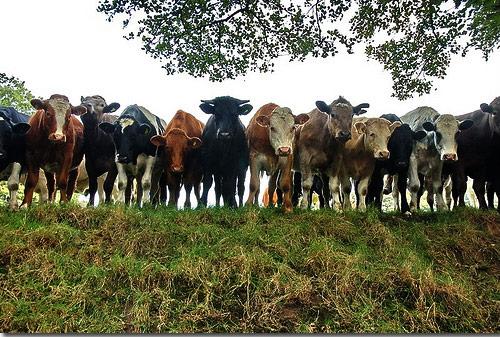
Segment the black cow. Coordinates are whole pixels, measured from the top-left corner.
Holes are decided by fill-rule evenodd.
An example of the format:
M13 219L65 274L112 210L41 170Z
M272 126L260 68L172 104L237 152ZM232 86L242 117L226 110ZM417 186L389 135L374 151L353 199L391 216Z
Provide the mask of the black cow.
M390 153L389 159L382 161L377 161L375 167L374 171L371 177L366 197L366 203L375 205L380 211L382 206L382 201L383 179L384 175L388 174L392 176L397 175L397 189L394 194L394 199L396 209L400 209L403 214L409 211L409 207L406 196L407 181L409 164L410 157L413 149L413 145L414 141L423 139L427 133L422 130L416 132L411 130L410 126L402 122L399 117L394 114L384 114L379 117L394 122L398 121L403 124L396 128L391 135L388 142L388 149ZM401 195L401 207L399 207L399 202L398 198L399 192Z
M134 178L137 182L136 201L140 207L142 202L147 203L154 197L150 193L151 190L157 190L155 185L159 183L162 168L155 164L161 150L150 142L151 137L162 134L166 124L163 120L150 112L144 107L136 105L129 105L122 113L114 123L104 122L99 124L99 127L106 132L113 135L113 140L117 151L116 160L116 164L118 172L118 184L119 196L118 201L129 205L130 199L128 194L125 190L130 191ZM162 190L167 187L162 186Z
M459 121L470 119L474 121L473 125L469 129L461 131L457 136L458 152L458 161L452 164L450 171L452 176L452 192L455 206L465 206L465 194L467 186L467 177L474 178L473 187L474 191L477 197L480 208L484 209L488 207L485 198L485 193L486 183L491 186L490 195L490 200L493 191L499 196L500 190L500 155L500 96L494 99L490 104L482 103L479 110L464 115L456 116Z
M202 145L201 149L202 157L202 163L204 175L203 180L203 191L200 203L206 207L208 194L214 178L217 185L220 181L220 188L225 206L233 207L237 206L235 197L236 189L236 182L238 177L242 172L247 170L249 161L249 152L245 134L245 128L238 116L249 114L253 107L249 104L245 104L249 100L241 100L228 96L224 96L209 100L202 100L200 107L203 112L212 115L207 122L202 135ZM243 185L244 179L239 185Z
M10 197L9 204L11 208L17 208L17 192L21 173L26 173L26 164L25 155L26 151L25 134L30 129L30 125L28 124L29 116L21 113L11 107L0 106L0 177L8 179L8 186Z
M104 185L105 200L99 201L108 203L111 201L111 197L115 180L118 173L115 161L115 147L112 136L98 127L104 118L104 114L112 113L118 110L121 104L117 103L112 103L108 105L103 97L95 95L93 96L81 97L81 104L87 108L87 112L80 117L84 126L84 144L85 166L89 180L89 206L94 206L94 200L98 185L98 177L107 173ZM110 115L106 115L107 121L116 121L117 117Z

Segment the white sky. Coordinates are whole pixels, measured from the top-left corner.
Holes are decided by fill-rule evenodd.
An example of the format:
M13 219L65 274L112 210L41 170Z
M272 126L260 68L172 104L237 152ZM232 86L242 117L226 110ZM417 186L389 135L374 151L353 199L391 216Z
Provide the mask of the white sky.
M100 94L109 102L120 102L121 110L132 103L142 105L168 122L178 109L183 109L205 122L210 117L199 110L200 99L210 99L216 96L228 95L242 99L249 99L255 110L241 120L246 125L254 112L261 106L270 102L290 107L295 114L310 112L314 107L314 102L320 98L328 103L342 94L354 105L363 102L371 103L367 116L375 117L383 113L403 114L419 106L426 105L431 106L441 113L462 114L478 109L480 102L490 103L500 93L498 81L500 73L500 54L498 50L486 63L478 52L470 53L466 58L454 57L446 79L435 81L435 90L431 94L403 101L390 97L392 91L390 74L377 62L368 60L363 53L351 55L344 53L328 59L308 59L304 62L288 63L286 59L278 62L274 73L263 74L251 73L243 78L216 83L186 75L167 76L160 63L147 55L141 50L139 41L128 41L122 38L121 19L108 23L105 15L96 11L98 0L1 0L0 4L1 22L0 47L0 71L20 78L35 95L47 98L52 94L57 93L67 95L74 106L80 103L80 96Z

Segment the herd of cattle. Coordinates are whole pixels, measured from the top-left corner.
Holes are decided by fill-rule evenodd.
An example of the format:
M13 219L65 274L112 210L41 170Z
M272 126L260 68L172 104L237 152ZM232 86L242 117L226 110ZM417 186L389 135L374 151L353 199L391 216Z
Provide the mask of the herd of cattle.
M60 202L66 202L72 198L83 161L88 178L89 205L93 205L99 179L105 202L112 202L113 189L117 186L116 201L125 204L166 204L177 207L181 186L186 190L185 207L191 207L190 196L192 189L199 205L207 205L207 196L213 183L218 206L221 196L225 206L235 207L243 205L246 172L250 168L249 196L245 204L251 205L258 202L260 179L264 171L270 176L267 191L272 206L273 194L278 190L278 202L287 213L300 203L301 209L310 207L312 192L318 193L322 207L351 208L350 188L355 187L356 207L363 211L370 203L381 209L383 194L393 193L396 208L404 213L420 208L420 196L427 190L427 200L432 210L435 202L438 211L451 208L451 199L443 197L443 186L451 188L454 206L463 206L468 177L473 178L473 186L480 208L493 207L494 195L500 194L500 96L488 104L480 104L480 109L460 116L441 114L429 107L420 107L401 116L386 114L376 118L359 117L370 105L365 103L354 106L342 96L328 104L319 100L311 113L294 115L289 108L270 103L258 109L246 128L238 116L249 114L253 107L248 102L227 96L202 101L201 110L210 116L206 125L187 112L179 110L168 124L142 106L130 105L118 116L110 115L121 107L118 103L107 104L104 98L98 95L82 97L80 106L72 106L66 96L56 94L45 100L33 99L30 104L37 110L30 118L10 107L0 107L0 164L1 178L8 181L11 209L19 206L16 198L19 182L26 178L22 208L31 205L34 191L39 192L41 201L54 201L56 189L60 191ZM407 188L412 195L409 205L406 196Z

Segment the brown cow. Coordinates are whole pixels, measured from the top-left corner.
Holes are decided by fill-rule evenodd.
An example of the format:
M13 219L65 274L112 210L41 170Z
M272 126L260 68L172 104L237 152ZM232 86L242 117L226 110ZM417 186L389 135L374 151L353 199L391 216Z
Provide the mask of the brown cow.
M301 172L302 176L302 180L303 196L301 204L301 208L308 208L310 191L313 184L313 174L323 174L329 178L328 183L323 185L324 198L326 202L324 206L329 207L330 193L333 198L333 204L339 209L341 205L339 196L340 186L338 175L342 159L343 148L345 143L351 136L351 128L353 116L367 112L363 109L369 107L369 103L363 103L354 107L344 98L340 96L329 105L322 101L316 101L317 108L309 113L310 121L298 129L298 134L296 150L297 154L295 158L294 169Z
M86 112L86 108L82 106L72 106L66 96L54 94L48 100L32 99L31 104L38 111L28 120L31 127L26 136L26 157L28 172L25 188L25 193L22 207L26 207L31 204L34 190L39 178L39 168L43 169L46 175L49 200L53 201L55 197L55 182L60 192L60 202L65 202L71 199L78 174L78 167L83 157L83 124L73 115L80 115Z
M200 203L200 185L202 177L202 169L200 161L200 154L198 149L201 145L201 136L204 128L204 124L192 115L179 109L172 119L166 127L163 135L156 135L151 138L151 143L156 146L165 148L160 157L160 162L156 164L164 168L166 174L169 193L169 200L168 205L177 207L178 200L181 186L181 181L184 186L186 194L186 199L184 205L185 208L191 208L190 196L191 190L194 186L194 191L198 204ZM156 195L155 191L152 195Z
M376 165L376 160L388 160L390 153L387 148L388 142L393 130L402 125L399 121L391 122L383 118L354 118L351 130L352 138L345 143L342 165L340 174L343 193L343 205L345 209L351 208L350 194L351 188L351 183L350 178L357 182L357 190L359 198L357 207L361 210L366 210L366 196L369 182Z
M293 154L295 139L295 130L297 125L301 125L309 120L309 116L305 114L294 116L289 108L279 106L273 103L268 103L260 108L255 114L250 121L246 131L250 154L250 192L246 205L252 205L258 198L258 192L260 185L260 172L265 170L270 177L268 187L268 192L270 201L269 206L274 206L272 197L276 189L276 182L279 174L279 186L283 194L283 209L286 213L292 211L292 206L291 197Z

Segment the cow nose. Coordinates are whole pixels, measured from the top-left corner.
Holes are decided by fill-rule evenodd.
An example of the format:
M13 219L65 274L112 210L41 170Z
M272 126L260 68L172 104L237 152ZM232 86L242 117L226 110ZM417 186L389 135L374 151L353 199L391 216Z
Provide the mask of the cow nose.
M220 132L219 134L219 138L223 139L227 139L230 138L230 133L228 132Z
M66 136L63 134L59 134L51 133L48 138L51 142L58 143L62 143L66 141Z
M458 160L457 155L456 153L447 153L442 155L442 160L445 161L456 161Z
M347 131L348 132L342 131L341 130L338 134L337 139L339 139L341 141L348 141L351 137L351 132Z
M281 156L288 156L291 152L291 148L289 147L279 147L278 150L278 154Z
M384 160L389 159L390 155L390 152L386 150L380 150L382 151L378 151L375 156L376 159Z
M171 168L174 173L181 173L183 170L183 166L181 165L177 166L172 166Z

